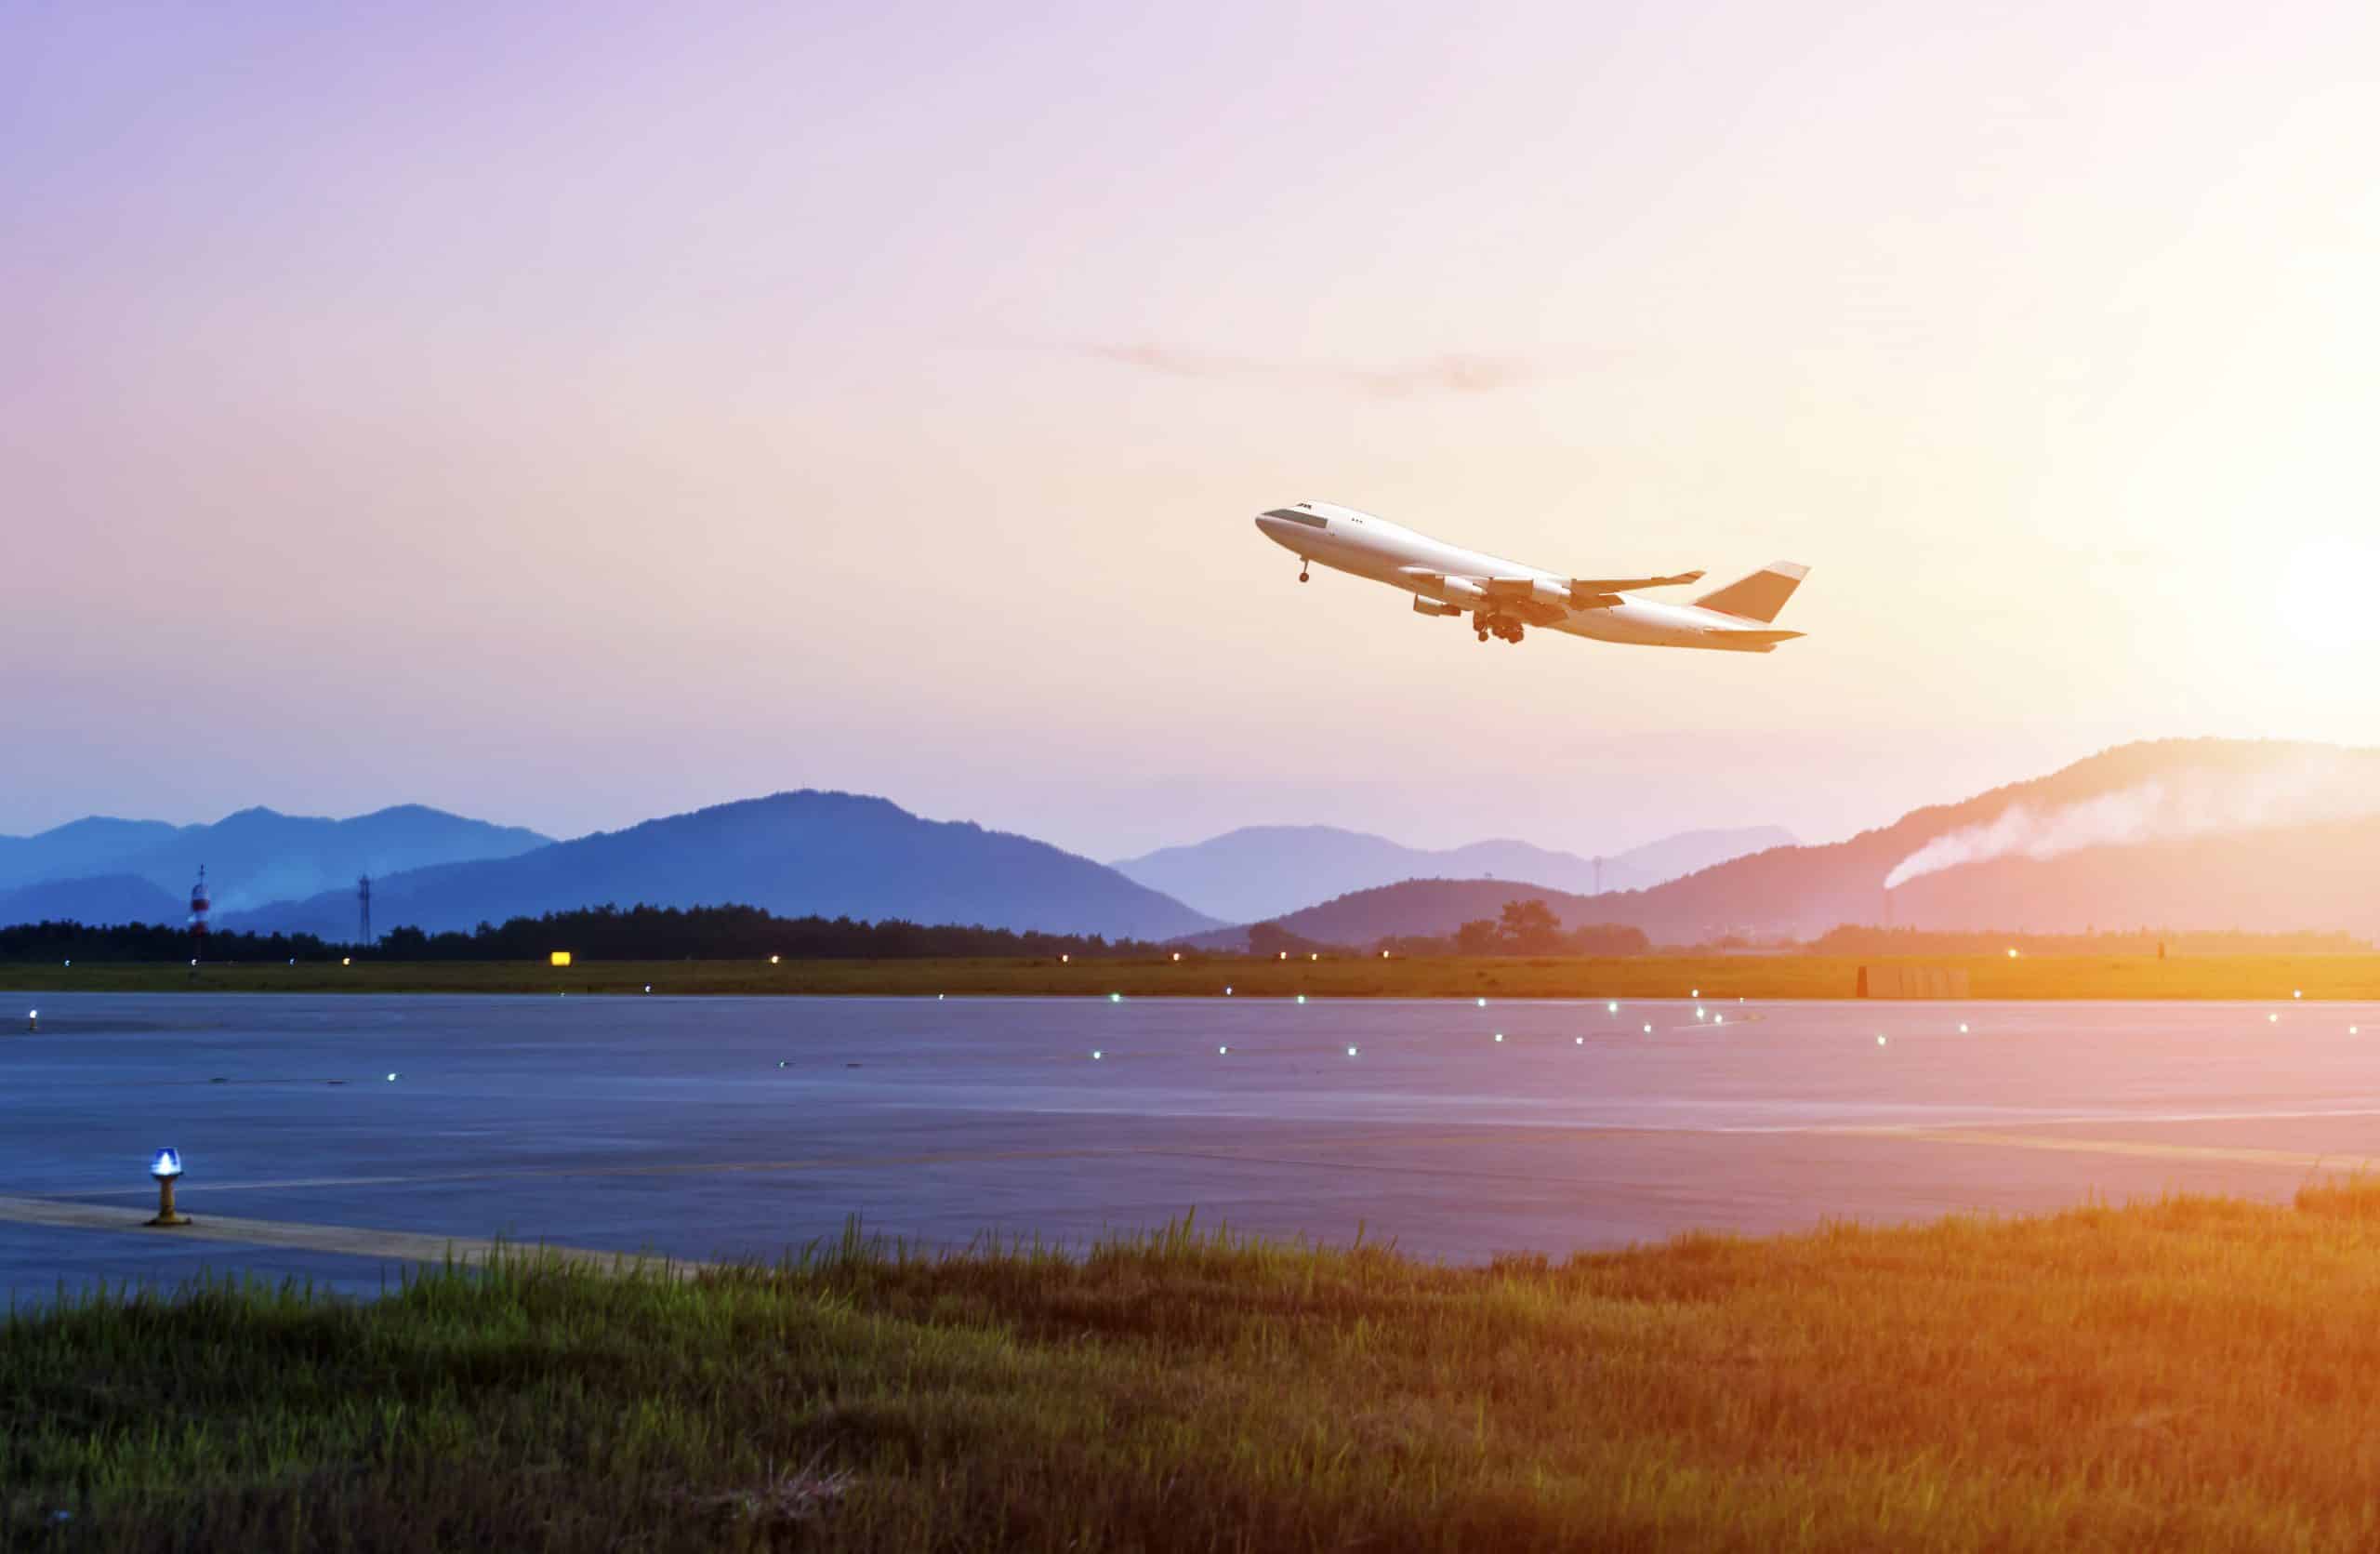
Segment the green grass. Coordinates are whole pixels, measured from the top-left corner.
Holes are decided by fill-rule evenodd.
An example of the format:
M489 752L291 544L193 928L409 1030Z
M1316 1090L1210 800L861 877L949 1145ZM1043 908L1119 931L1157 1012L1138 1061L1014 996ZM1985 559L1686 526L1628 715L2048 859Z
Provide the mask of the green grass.
M847 1240L772 1270L618 1281L518 1260L487 1275L435 1272L370 1305L216 1282L165 1298L106 1296L9 1321L0 1334L0 1533L8 1547L78 1549L2360 1549L2380 1543L2380 1189L2309 1188L2293 1209L2206 1199L1760 1241L1699 1236L1621 1254L1448 1269L1375 1249L1320 1252L1176 1230L1067 1258L1025 1249L926 1257Z
M1354 954L1289 962L1185 954L1183 959L1047 960L998 959L745 962L702 961L584 963L563 969L530 963L211 963L195 969L178 963L0 963L0 987L19 990L571 993L683 995L690 994L1161 996L1213 997L1229 985L1236 997L1578 998L1680 998L1698 989L1710 999L1833 999L1853 997L1859 967L1888 958L1715 955L1616 958L1433 958L1385 961ZM2300 989L2307 999L2380 1000L2380 954L2178 956L2064 955L1909 958L1915 963L1965 967L1977 999L2288 999Z

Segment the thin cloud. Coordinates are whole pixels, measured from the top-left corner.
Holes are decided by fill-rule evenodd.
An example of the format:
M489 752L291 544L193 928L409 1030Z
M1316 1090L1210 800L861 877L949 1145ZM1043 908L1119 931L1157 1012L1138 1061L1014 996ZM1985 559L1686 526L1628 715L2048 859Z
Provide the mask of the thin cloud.
M1297 363L1202 353L1146 343L1084 346L1084 352L1096 359L1173 377L1199 379L1334 384L1344 389L1388 398L1432 392L1474 393L1499 391L1553 376L1552 369L1540 363L1514 358L1452 352L1406 363L1372 365Z

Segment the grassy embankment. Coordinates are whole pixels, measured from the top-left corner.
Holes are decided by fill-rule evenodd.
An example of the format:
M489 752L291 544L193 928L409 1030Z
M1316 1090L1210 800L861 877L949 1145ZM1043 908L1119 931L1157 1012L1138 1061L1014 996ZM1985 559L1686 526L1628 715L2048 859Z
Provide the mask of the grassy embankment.
M1440 958L1383 961L1356 955L1287 962L1185 955L1184 960L937 960L587 963L562 969L531 963L409 963L209 964L113 963L0 964L0 988L37 991L530 992L697 994L1217 996L1228 984L1238 997L1355 997L1679 998L1697 989L1709 999L1848 998L1855 993L1858 967L1885 958L1726 955L1620 958ZM1977 999L2380 999L2380 955L2108 956L1913 958L1919 964L1965 966Z
M73 1549L1377 1548L2364 1549L2380 1541L2380 1326L2369 1319L2380 1270L2380 1190L2350 1184L2302 1191L2294 1210L2214 1199L1760 1241L1696 1237L1625 1253L1448 1269L1375 1250L1317 1252L1174 1233L1072 1259L1019 1251L923 1259L847 1242L771 1271L618 1280L521 1264L485 1277L435 1272L379 1303L354 1305L227 1283L10 1318L0 1331L0 1544Z

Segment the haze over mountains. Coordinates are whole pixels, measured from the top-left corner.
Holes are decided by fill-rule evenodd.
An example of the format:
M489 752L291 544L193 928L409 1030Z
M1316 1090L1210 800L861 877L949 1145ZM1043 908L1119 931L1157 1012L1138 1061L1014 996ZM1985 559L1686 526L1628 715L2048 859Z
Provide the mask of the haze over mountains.
M1197 843L1168 848L1114 863L1118 872L1226 923L1242 923L1276 917L1341 895L1408 880L1509 879L1573 894L1644 888L1737 857L1794 843L1792 834L1778 827L1689 831L1602 858L1599 886L1597 860L1512 840L1490 840L1446 850L1415 849L1372 834L1316 825L1245 827Z
M2204 739L2149 742L2110 750L2045 777L1912 814L1837 844L1779 848L1732 860L1646 890L1589 896L1554 891L1522 892L1500 882L1416 881L1353 894L1277 919L1284 930L1323 943L1363 947L1389 936L1444 936L1519 895L1544 899L1567 928L1606 923L1642 927L1657 943L1697 944L1729 936L1810 938L1844 923L2065 933L2135 926L2264 931L2328 930L2380 935L2380 751L2280 742ZM1199 941L1226 946L1236 936L1218 933Z
M1566 888L1593 860L1512 842L1433 853L1329 827L1254 828L1109 867L1023 836L920 818L882 799L810 790L730 804L561 843L411 805L340 822L245 811L208 827L93 818L29 838L0 838L0 924L42 918L179 923L198 864L206 863L221 926L353 937L355 874L373 872L375 925L438 931L592 906L749 904L774 912L1040 930L1228 946L1245 943L1245 925L1223 917L1250 900L1300 902L1268 917L1302 938L1361 948L1389 936L1441 936L1517 897L1544 899L1567 926L1626 923L1666 944L1815 936L1843 923L2048 932L2144 927L2380 932L2380 751L2273 742L2188 740L2132 745L1825 846L1769 845L1769 830L1691 833L1606 861L1606 883L1687 868L1679 877L1599 894ZM1494 870L1494 878L1423 877L1468 869ZM1151 885L1170 879L1196 905Z
M203 864L218 914L338 888L352 894L359 874L379 876L451 861L514 856L548 844L549 839L526 829L498 826L419 805L401 805L346 819L286 816L262 806L242 810L213 823L178 826L164 822L91 817L28 837L0 837L0 923L68 917L88 922L177 922L186 915L189 892Z
M391 876L375 884L375 922L440 931L586 906L745 904L787 916L843 916L1162 939L1217 926L1216 922L1096 862L1035 840L967 823L924 820L880 798L804 790L728 804L553 844L513 857L453 864ZM335 938L350 936L356 914L351 892L337 892L227 917L226 927L306 931Z

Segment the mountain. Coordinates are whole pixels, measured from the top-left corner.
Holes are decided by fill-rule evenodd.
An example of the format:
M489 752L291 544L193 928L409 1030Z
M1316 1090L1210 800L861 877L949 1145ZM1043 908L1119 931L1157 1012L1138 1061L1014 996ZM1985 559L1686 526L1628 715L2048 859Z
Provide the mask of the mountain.
M440 866L375 879L375 924L468 930L482 922L589 906L747 904L786 916L808 913L1163 939L1216 926L1214 921L1100 864L1031 839L964 823L926 821L880 798L807 790L733 803L549 845L516 857ZM351 936L356 913L350 893L336 891L226 917L225 927L304 930L340 939Z
M0 836L0 891L44 881L92 878L112 872L145 851L168 843L185 829L165 822L93 817L70 822L32 836Z
M27 838L0 838L0 889L107 876L139 877L173 899L166 922L186 916L188 894L203 864L218 913L337 889L352 894L359 874L377 876L438 864L514 856L546 844L550 840L526 829L501 827L418 805L401 805L346 819L294 817L259 807L240 811L214 823L178 827L161 822L95 818L78 821Z
M43 882L0 890L0 925L68 920L87 924L148 923L179 923L187 915L187 902L139 876L119 874Z
M1641 927L1659 944L1704 943L1726 935L1812 937L1838 924L1891 923L1908 927L2064 932L2132 927L2380 932L2380 750L2294 743L2201 739L2120 746L2042 777L1911 815L1837 844L1782 847L1739 857L1646 889L1584 896L1499 880L1419 880L1342 897L1276 920L1297 936L1360 948L1390 935L1444 935L1518 897L1542 897L1567 927L1607 922ZM1230 930L1194 942L1238 942Z
M1437 851L1408 847L1378 835L1316 825L1243 828L1195 844L1168 848L1113 864L1119 872L1218 918L1238 923L1269 919L1330 897L1410 879L1501 879L1521 881L1569 893L1590 893L1599 888L1596 859L1510 840L1486 841ZM1794 843L1792 835L1779 827L1682 832L1602 859L1601 888L1613 891L1643 888L1740 856Z

